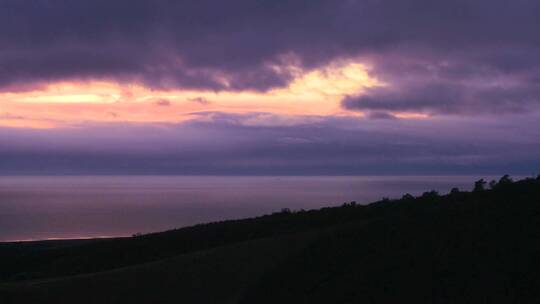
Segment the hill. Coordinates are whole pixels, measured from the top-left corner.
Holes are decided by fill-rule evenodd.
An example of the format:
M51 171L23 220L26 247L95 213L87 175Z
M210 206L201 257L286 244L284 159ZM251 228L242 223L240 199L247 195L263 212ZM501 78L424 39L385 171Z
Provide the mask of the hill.
M431 191L419 197L407 195L398 200L384 200L365 206L349 203L339 207L308 211L283 212L251 219L206 224L171 231L128 238L52 244L1 244L0 249L1 270L0 299L4 303L53 303L66 302L89 303L329 303L378 303L401 302L432 303L536 303L540 298L540 241L540 179L529 179L513 182L506 176L486 190L483 182L477 182L474 192L453 191L445 196Z

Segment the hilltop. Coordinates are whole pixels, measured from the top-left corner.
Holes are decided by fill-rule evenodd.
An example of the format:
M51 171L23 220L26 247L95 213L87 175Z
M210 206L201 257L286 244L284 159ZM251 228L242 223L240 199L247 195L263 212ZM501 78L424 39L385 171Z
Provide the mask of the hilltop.
M4 303L218 303L379 303L402 302L431 303L536 303L540 298L540 240L540 178L515 181L506 176L488 185L482 181L476 182L474 191L466 192L455 189L445 196L431 190L418 197L407 194L396 200L385 199L368 205L361 205L351 202L338 207L293 211L285 209L278 213L255 218L205 224L158 233L116 239L0 244L0 300Z

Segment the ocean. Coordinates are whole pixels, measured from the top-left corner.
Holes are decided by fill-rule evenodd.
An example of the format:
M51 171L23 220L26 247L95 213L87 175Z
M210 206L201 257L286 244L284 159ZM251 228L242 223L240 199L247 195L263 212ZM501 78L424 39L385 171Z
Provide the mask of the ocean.
M480 176L0 176L0 241L7 241L124 236L140 233L154 232L207 222L256 216L279 211L285 207L293 210L318 208L326 206L334 206L353 201L363 204L378 200L383 197L396 198L407 192L417 196L428 189L446 193L454 186L468 191Z

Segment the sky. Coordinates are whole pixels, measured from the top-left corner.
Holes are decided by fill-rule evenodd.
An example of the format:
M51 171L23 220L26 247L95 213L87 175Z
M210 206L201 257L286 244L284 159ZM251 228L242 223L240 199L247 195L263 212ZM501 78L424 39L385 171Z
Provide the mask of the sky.
M194 1L92 0L0 0L0 175L65 174L186 174L209 175L410 175L509 174L534 175L540 173L540 4L537 0L461 0L445 1L423 0L266 0Z

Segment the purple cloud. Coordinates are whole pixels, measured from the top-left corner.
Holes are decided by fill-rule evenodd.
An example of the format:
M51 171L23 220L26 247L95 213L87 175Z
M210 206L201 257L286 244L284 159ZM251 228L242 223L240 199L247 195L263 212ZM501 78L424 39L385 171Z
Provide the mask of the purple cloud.
M460 58L458 62L456 58L423 58L421 53L416 58L412 56L404 57L400 55L381 58L387 61L379 65L376 73L379 78L389 83L389 86L374 88L359 96L349 96L343 100L343 106L350 110L387 111L394 111L423 112L433 114L463 114L468 115L510 113L522 113L537 109L540 105L540 86L536 80L540 75L540 71L534 67L510 73L501 67L489 66L482 62L474 61L475 58Z
M494 101L496 112L526 110L537 106L540 38L537 33L540 17L540 4L534 0L505 1L501 0L453 1L409 0L400 1L380 0L253 1L239 0L223 2L206 0L194 1L112 1L99 0L87 2L61 0L24 2L9 0L0 3L0 87L4 90L24 89L33 84L70 79L99 79L126 82L138 82L155 88L188 88L222 90L266 90L287 85L294 76L286 71L274 69L275 65L287 65L291 56L303 67L309 70L337 59L357 58L374 64L373 73L399 85L399 91L374 92L365 100L345 100L345 107L379 110L410 109L405 103L410 103L421 110L437 113L472 113L484 109ZM519 84L500 87L487 83L495 80L493 74ZM421 85L407 83L404 78L418 77L426 82ZM462 76L476 79L474 84L455 83ZM476 83L485 74L490 75L484 84ZM425 73L438 73L436 79L430 79ZM437 66L446 62L451 63L448 67ZM432 66L439 70L429 72Z
M537 127L539 116L517 116L504 121L486 118L478 119L405 120L334 118L313 120L307 119L293 126L263 125L254 126L243 122L252 119L252 115L237 115L214 113L212 119L201 118L186 123L174 125L101 124L49 130L0 129L0 174L199 174L226 174L230 175L251 174L440 174L501 174L505 172L515 174L537 174L540 167L540 132Z

